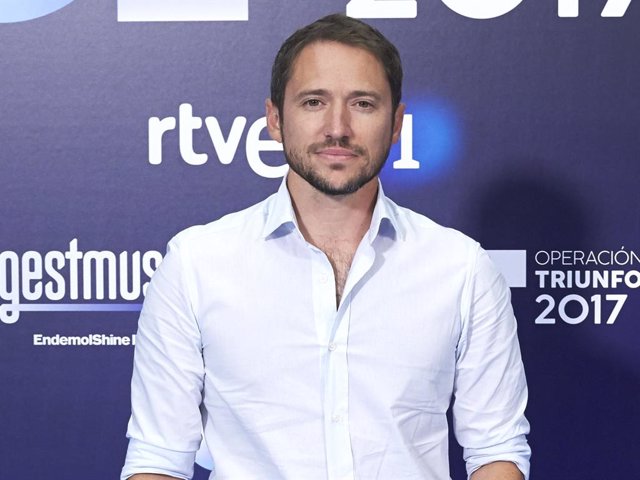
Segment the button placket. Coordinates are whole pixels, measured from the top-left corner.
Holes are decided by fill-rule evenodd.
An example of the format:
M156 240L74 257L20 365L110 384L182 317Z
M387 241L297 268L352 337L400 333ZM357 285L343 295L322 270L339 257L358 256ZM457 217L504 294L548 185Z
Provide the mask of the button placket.
M325 391L325 423L328 475L328 479L354 479L354 471L348 417L348 386L347 353L346 347L349 327L350 299L346 298L336 315L332 338L327 347L327 364Z

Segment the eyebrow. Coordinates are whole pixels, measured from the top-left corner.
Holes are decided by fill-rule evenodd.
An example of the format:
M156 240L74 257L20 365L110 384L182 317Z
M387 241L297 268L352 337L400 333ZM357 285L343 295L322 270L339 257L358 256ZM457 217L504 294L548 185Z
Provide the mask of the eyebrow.
M379 101L382 98L380 94L374 91L358 90L352 92L349 96L350 98L361 97L370 97L374 99Z
M323 89L311 89L307 90L304 90L298 93L295 97L296 100L300 100L305 97L308 96L327 96L329 95L327 90Z
M326 97L330 95L327 89L310 89L299 92L295 97L296 100L299 100L307 96L322 96ZM365 97L370 97L378 101L382 98L380 94L374 91L362 90L356 90L349 93L348 98Z

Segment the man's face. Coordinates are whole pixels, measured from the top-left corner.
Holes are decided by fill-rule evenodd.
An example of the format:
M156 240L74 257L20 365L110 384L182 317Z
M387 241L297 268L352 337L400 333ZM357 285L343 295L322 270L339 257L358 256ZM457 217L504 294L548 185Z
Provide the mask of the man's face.
M330 195L342 195L352 193L376 177L386 160L391 144L398 140L402 124L403 104L393 113L390 88L383 68L377 58L366 50L334 42L317 42L304 47L294 62L291 76L286 86L282 115L271 102L267 100L267 116L269 132L274 139L283 143L285 155L292 171L316 189Z

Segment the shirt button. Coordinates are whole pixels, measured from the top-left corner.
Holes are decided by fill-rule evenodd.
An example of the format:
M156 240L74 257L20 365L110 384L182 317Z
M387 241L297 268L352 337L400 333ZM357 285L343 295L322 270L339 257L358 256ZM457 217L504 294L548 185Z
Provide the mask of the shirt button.
M328 350L332 352L336 350L337 346L335 343L331 342L328 346Z
M320 282L324 284L328 282L329 277L328 274L321 274L320 277Z
M342 417L339 415L333 415L331 419L333 423L340 423L342 421Z

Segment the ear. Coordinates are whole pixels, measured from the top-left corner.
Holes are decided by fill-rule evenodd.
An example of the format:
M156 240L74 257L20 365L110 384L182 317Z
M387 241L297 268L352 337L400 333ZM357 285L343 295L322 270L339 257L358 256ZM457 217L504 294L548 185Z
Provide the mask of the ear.
M282 139L281 124L280 114L278 109L273 103L270 99L265 100L267 126L268 132L271 138L277 142L282 143Z
M392 143L396 143L399 140L402 128L404 115L406 107L406 104L400 103L397 108L394 114L394 119L392 133Z

